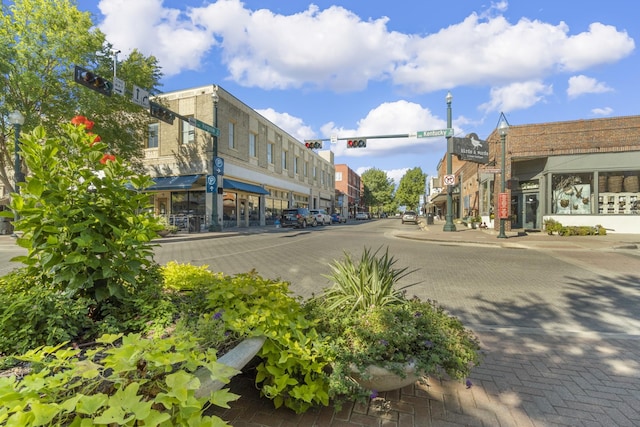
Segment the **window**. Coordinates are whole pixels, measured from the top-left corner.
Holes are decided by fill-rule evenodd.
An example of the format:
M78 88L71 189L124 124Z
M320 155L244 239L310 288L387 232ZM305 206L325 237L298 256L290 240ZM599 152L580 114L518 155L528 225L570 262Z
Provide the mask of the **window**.
M273 153L274 144L272 143L268 143L267 146L267 160L268 164L274 164Z
M157 148L158 146L159 132L159 124L157 123L153 123L148 125L148 137L147 148Z
M256 157L256 135L252 133L250 133L249 136L249 156L252 157Z
M592 197L593 193L593 173L577 173L575 174L554 174L552 177L552 213L557 214L591 214L593 203Z
M335 175L335 179L337 182L341 182L342 180L342 172L336 172Z
M598 176L598 213L605 214L640 214L640 169L633 171L605 172L600 172Z
M294 159L294 173L297 174L298 174L299 171L298 168L299 157L297 155Z
M283 150L282 153L282 169L285 170L287 169L287 151Z
M234 128L234 123L230 122L228 126L229 144L229 148L233 149L237 148L235 147Z
M195 140L195 128L189 123L185 121L181 121L182 131L182 144L186 144L193 143Z
M306 160L304 163L304 169L303 174L305 177L308 176L308 168L309 164Z

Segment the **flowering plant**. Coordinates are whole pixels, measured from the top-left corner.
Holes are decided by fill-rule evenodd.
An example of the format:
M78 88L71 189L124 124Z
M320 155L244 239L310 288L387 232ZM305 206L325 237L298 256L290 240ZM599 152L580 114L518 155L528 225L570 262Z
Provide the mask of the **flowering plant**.
M330 385L333 397L342 395L348 398L361 398L375 395L377 390L365 390L353 377L365 377L367 367L374 366L384 368L402 377L408 364L412 365L419 376L440 375L447 373L451 378L460 379L468 377L472 367L480 362L479 346L473 334L463 326L461 322L431 301L423 301L416 297L406 298L404 292L400 293L392 287L373 287L367 284L376 282L360 272L373 271L380 275L397 277L398 270L391 268L396 261L386 253L380 257L365 249L362 259L356 264L346 255L346 261L334 263L334 271L344 273L349 270L350 281L364 281L360 286L345 288L336 284L345 278L334 275L335 283L320 296L312 298L307 304L310 315L317 320L316 328L321 335L329 338L333 361ZM367 293L392 293L394 298L386 298L378 294L367 307L354 306L353 301L358 301L362 298L343 298L341 304L332 304L338 293L353 293L355 289ZM374 265L385 265L388 271L381 271ZM355 270L343 268L345 264L355 266Z

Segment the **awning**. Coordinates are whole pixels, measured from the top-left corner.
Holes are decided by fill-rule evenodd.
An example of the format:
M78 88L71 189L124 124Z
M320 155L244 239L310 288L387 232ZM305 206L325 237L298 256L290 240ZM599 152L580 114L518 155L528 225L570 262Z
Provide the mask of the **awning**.
M152 178L155 184L147 188L146 191L173 190L186 190L191 188L194 182L198 179L200 175L186 175L184 176L180 176L158 177Z
M441 193L431 199L431 203L437 203L446 202L447 198L447 194L445 193Z
M223 185L223 189L233 190L237 190L245 192L266 195L271 194L262 187L255 185L241 182L225 178L224 177Z

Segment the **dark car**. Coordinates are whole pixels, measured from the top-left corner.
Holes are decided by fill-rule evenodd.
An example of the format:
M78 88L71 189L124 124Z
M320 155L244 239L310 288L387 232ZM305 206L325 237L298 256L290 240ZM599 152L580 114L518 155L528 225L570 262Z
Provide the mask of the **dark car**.
M305 228L309 225L313 224L314 219L309 210L305 208L293 208L289 209L285 209L282 214L281 227Z
M332 222L337 223L346 223L347 221L346 217L345 217L338 213L333 213L332 215L331 213Z

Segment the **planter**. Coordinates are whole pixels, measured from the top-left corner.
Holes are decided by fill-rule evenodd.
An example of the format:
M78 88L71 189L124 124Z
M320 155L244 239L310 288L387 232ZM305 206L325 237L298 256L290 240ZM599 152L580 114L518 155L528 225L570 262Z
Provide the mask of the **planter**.
M411 364L406 364L404 371L405 375L404 377L390 371L388 369L373 365L368 366L363 374L354 366L351 367L352 373L352 378L365 389L378 391L379 392L395 390L413 384L422 377L416 373L415 365Z
M217 360L218 362L231 367L239 371L250 362L253 358L261 349L267 337L256 337L249 338L241 342L235 347L226 353ZM205 368L201 368L196 371L196 375L201 382L201 386L195 393L196 397L208 396L211 392L219 390L226 384L224 382L211 380L209 371Z

